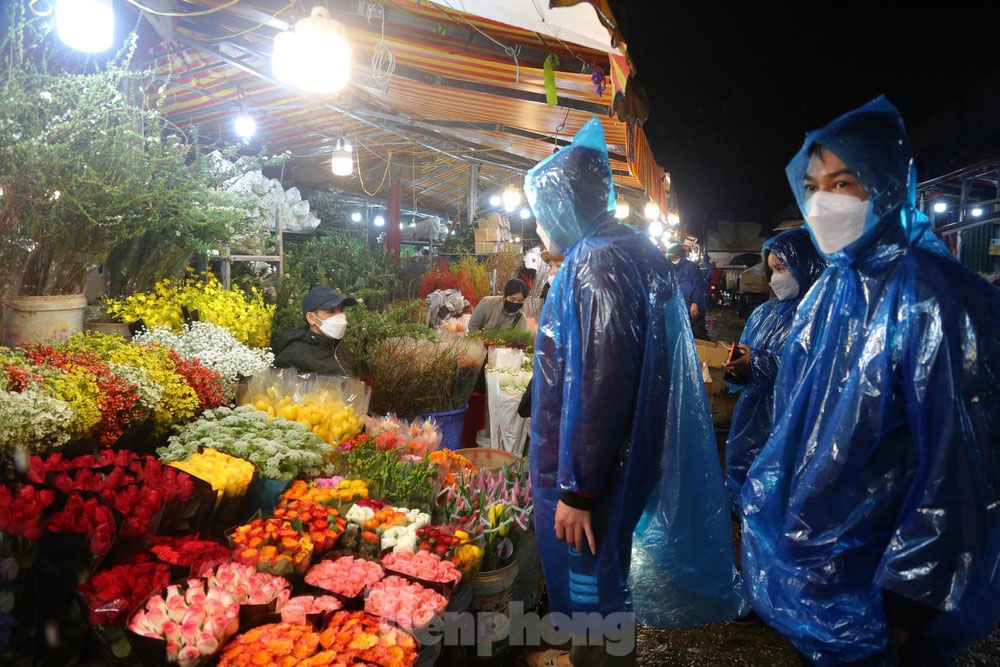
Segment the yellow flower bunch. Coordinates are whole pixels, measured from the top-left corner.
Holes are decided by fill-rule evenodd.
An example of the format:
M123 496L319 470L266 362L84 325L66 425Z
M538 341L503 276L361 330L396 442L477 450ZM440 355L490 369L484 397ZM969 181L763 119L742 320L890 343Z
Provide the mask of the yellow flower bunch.
M67 372L59 370L46 373L43 383L47 392L52 396L68 403L72 410L74 417L66 427L73 439L85 437L97 424L101 418L100 405L102 393L94 376L86 370L78 368Z
M459 545L455 552L455 557L453 561L461 573L466 576L478 570L483 555L482 548L473 542L468 532L461 530L456 530L454 534L459 540Z
M109 315L127 323L142 319L148 328L166 327L177 333L182 330L184 321L181 307L186 307L190 312L197 311L199 320L227 328L240 342L252 347L265 347L269 345L272 319L276 306L266 304L262 292L253 287L248 294L238 287L228 290L211 274L205 274L202 278L191 276L181 283L166 279L157 283L150 292L131 295L123 299L105 301L105 308Z
M364 423L362 418L342 400L326 394L314 395L307 395L295 401L289 395L282 396L276 385L268 388L264 394L252 398L246 403L263 412L267 412L270 418L278 417L291 421L297 421L306 425L314 433L330 444L336 445L361 433Z
M168 464L208 482L217 493L217 505L224 496L233 497L239 497L245 494L249 486L255 470L254 465L248 461L228 455L211 448L207 448L202 452L192 454L187 460L173 462Z

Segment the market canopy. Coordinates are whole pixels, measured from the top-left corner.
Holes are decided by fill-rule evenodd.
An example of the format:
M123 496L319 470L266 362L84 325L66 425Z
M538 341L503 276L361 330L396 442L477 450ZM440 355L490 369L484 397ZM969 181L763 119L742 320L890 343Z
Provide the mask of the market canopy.
M251 149L263 144L269 154L290 151L289 175L300 184L338 188L351 195L384 198L393 179L401 181L403 208L438 213L451 220L468 220L472 178L477 185L476 214L483 214L487 197L508 184L520 185L523 172L567 142L589 117L597 114L604 126L616 184L636 204L651 198L666 212L663 177L638 122L609 115L615 94L624 95L630 71L621 51L608 52L614 39L592 4L582 1L574 8L546 9L541 1L481 2L391 0L386 4L332 0L326 4L332 17L344 25L353 54L349 86L336 95L308 95L275 79L269 61L275 37L308 12L313 5L283 0L245 0L229 5L203 0L171 3L146 1L137 4L179 16L166 18L143 12L164 39L148 53L145 66L157 73L167 117L181 129L198 126L202 139L235 142L231 120L242 104L256 117L257 131ZM342 137L355 145L358 169L345 178L331 175L330 154ZM546 58L553 73L555 104L547 104ZM508 6L513 26L493 20Z

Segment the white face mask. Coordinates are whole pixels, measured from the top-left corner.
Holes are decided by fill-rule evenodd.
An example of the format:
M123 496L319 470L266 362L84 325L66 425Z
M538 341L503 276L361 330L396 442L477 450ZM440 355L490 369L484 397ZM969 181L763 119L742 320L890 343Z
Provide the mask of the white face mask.
M347 321L346 313L337 313L322 321L320 327L320 332L326 337L337 340L341 340L344 336L346 331Z
M816 192L805 203L805 216L808 228L812 233L821 252L828 254L832 254L855 242L863 235L869 203L852 196L825 192Z
M555 273L552 273L548 275L547 279L547 283L551 286L553 282L555 277Z
M778 299L782 301L793 299L799 295L800 288L799 285L791 273L774 273L770 281L771 288L775 293Z

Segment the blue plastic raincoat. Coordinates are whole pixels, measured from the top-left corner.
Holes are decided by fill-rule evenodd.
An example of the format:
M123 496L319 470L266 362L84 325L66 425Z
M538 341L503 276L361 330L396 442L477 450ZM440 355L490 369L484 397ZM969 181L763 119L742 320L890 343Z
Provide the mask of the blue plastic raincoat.
M773 412L773 394L780 358L789 334L796 308L827 265L815 248L808 232L803 229L794 229L782 233L765 242L761 253L766 266L768 253L773 253L787 267L799 286L799 296L782 301L773 298L757 307L749 317L739 342L749 347L750 374L748 379L726 383L731 389L741 394L733 412L730 431L726 445L726 483L734 512L739 513L739 495L750 465L762 449L770 434Z
M627 611L634 600L638 621L666 626L694 624L738 616L746 606L733 560L731 529L707 399L700 375L688 316L667 263L645 235L615 222L610 212L615 204L602 126L595 117L579 131L572 144L540 163L527 174L524 190L551 248L567 255L543 307L536 343L530 453L538 541L551 609L559 613ZM562 491L593 497L592 521L599 553L579 553L554 536L554 513ZM630 560L636 583L629 589Z
M681 295L689 308L692 303L697 304L700 311L704 312L707 308L707 297L706 293L707 283L701 270L697 264L682 256L680 263L672 265Z
M808 135L802 150L787 167L788 178L802 208L809 146L818 144L842 159L870 196L864 234L856 242L827 257L831 264L799 306L776 383L774 432L750 470L742 492L744 515L744 572L755 611L818 664L894 664L897 658L886 650L890 632L882 591L940 610L920 633L920 656L949 663L966 643L987 633L1000 618L1000 346L1000 293L950 257L914 205L915 174L902 118L891 104L881 97Z

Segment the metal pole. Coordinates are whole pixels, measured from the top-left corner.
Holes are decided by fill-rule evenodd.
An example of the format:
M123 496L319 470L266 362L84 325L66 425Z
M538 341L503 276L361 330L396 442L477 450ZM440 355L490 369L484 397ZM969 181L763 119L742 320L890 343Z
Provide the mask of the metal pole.
M283 226L283 219L280 213L280 207L276 207L275 214L275 219L277 239L278 272L275 281L275 286L276 292L280 291L283 272L283 235L284 231Z
M473 162L470 166L470 184L469 191L468 214L468 220L471 225L476 221L476 206L478 198L478 184L477 184L480 165Z

